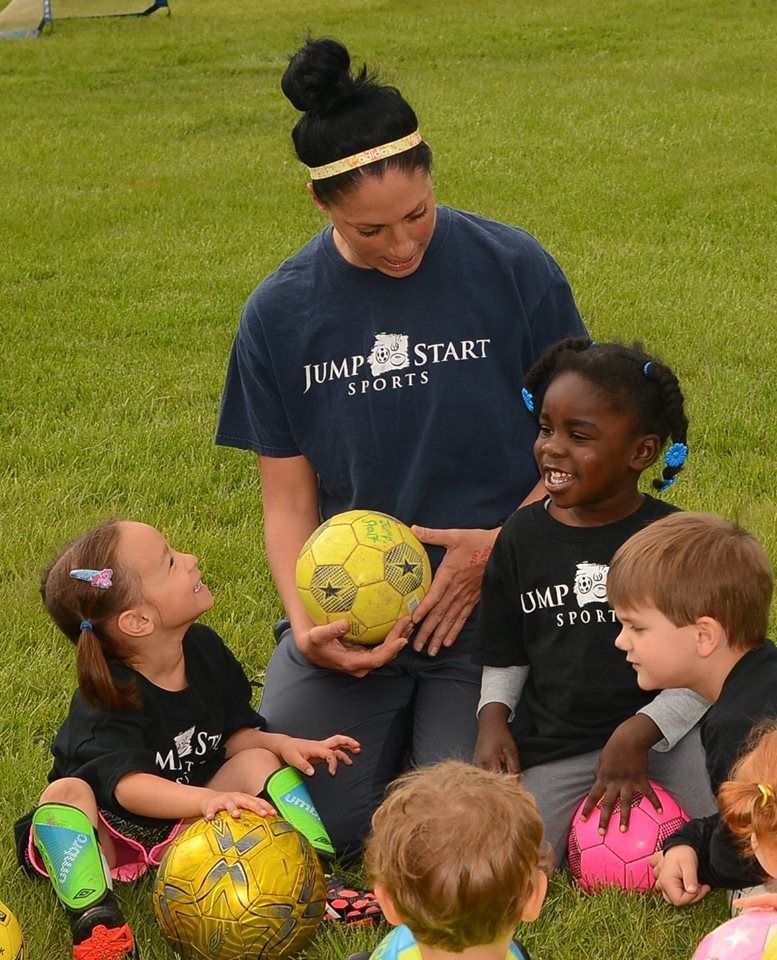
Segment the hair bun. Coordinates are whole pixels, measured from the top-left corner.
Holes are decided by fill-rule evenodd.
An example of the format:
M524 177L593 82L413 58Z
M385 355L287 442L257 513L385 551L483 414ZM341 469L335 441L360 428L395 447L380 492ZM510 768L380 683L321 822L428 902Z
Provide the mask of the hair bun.
M281 81L282 91L296 109L303 112L326 113L354 93L358 82L350 74L350 56L345 46L336 40L328 38L307 41L292 57Z

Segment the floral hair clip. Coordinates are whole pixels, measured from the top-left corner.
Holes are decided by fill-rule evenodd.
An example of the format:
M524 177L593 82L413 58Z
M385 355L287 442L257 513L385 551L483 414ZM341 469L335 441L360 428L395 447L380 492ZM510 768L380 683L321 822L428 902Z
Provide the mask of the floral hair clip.
M112 586L112 581L113 571L110 567L101 570L87 569L75 569L68 572L71 578L86 582L99 589L106 590Z
M674 468L682 467L686 462L688 455L688 446L684 443L680 442L676 442L669 447L666 452L664 458L664 463L668 466Z
M521 391L521 395L524 403L527 409L531 413L535 413L535 407L534 398L531 392L524 386Z

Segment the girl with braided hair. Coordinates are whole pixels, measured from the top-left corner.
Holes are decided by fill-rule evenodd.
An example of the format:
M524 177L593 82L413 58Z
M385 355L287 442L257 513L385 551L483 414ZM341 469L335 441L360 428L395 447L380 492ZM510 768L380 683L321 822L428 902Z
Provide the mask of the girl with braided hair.
M634 671L614 645L620 626L607 601L607 574L614 552L635 532L678 508L639 491L640 476L653 465L670 438L661 475L652 485L661 494L676 482L687 456L687 421L681 389L673 370L638 346L594 342L576 337L550 346L527 374L522 394L528 412L537 417L539 430L534 453L547 496L515 512L501 529L485 572L475 660L484 667L475 762L486 768L523 772L523 784L535 795L558 866L563 858L568 825L581 796L590 790L583 815L590 815L601 800L600 832L605 832L616 800L620 800L620 827L627 829L632 794L644 793L658 810L661 804L648 782L649 775L667 786L694 817L715 811L696 725L708 704L687 689L647 693L639 689Z

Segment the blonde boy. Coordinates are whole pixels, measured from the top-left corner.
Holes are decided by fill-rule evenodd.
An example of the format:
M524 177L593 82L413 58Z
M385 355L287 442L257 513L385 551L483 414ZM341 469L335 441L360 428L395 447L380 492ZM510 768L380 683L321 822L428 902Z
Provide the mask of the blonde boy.
M772 568L762 546L744 529L713 514L677 513L655 522L628 540L616 553L608 575L608 598L623 627L615 642L635 669L642 689L688 687L712 703L699 725L708 774L714 792L728 776L755 723L777 717L777 647L765 640L773 585ZM744 857L717 814L689 822L664 843L663 853L654 856L657 886L665 899L677 906L697 902L714 886L737 888L761 882L762 876L753 860Z
M535 920L540 911L547 888L543 851L543 826L533 799L513 775L488 772L457 761L448 761L407 774L395 783L372 819L372 832L366 847L365 861L387 920L393 925L405 925L414 936L416 951L406 955L427 960L505 960L506 956L529 957L511 938L518 922ZM374 956L387 957L393 955L382 945Z

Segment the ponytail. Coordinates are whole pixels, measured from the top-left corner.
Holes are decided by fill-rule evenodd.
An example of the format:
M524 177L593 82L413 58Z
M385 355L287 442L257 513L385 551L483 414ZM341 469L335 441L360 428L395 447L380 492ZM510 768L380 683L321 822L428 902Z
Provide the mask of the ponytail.
M115 679L110 669L106 655L112 660L121 661L115 646L108 638L101 641L98 637L93 626L85 625L76 643L77 676L79 689L85 701L92 706L101 704L111 709L136 709L141 705L135 684L132 679L122 683Z
M762 845L777 849L777 725L772 720L754 727L749 744L750 750L735 766L731 772L731 779L721 784L717 795L722 819L740 843L744 854L754 857L751 840L752 836Z
M684 407L684 398L677 377L669 367L658 361L649 361L644 372L647 378L654 381L658 386L665 419L673 444L665 454L662 478L653 480L652 485L657 491L663 492L675 483L687 456L687 441L688 421Z

